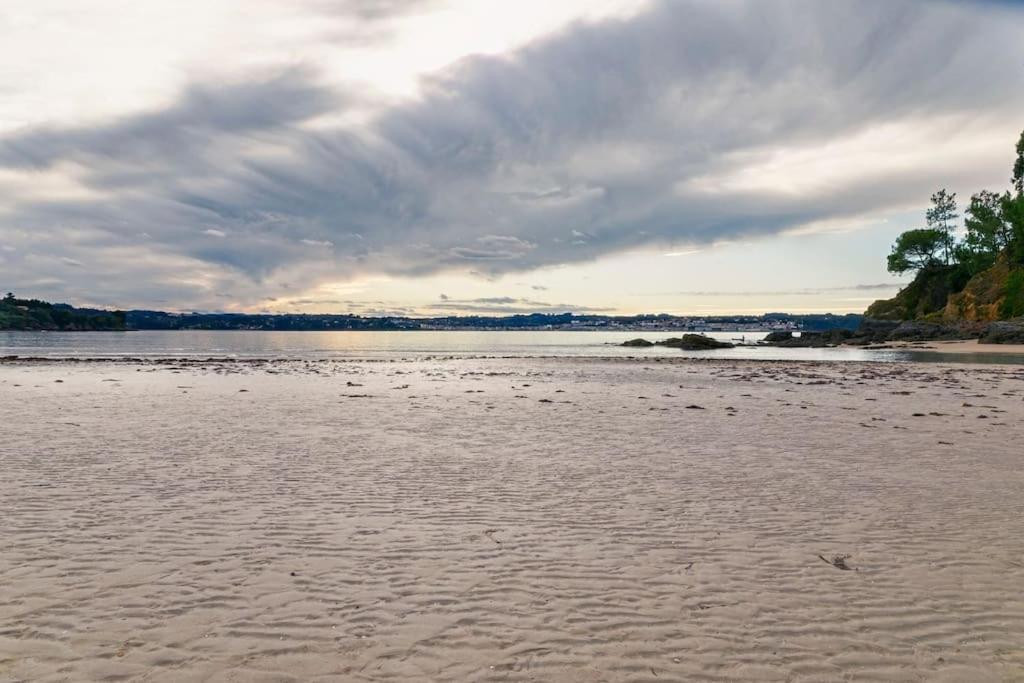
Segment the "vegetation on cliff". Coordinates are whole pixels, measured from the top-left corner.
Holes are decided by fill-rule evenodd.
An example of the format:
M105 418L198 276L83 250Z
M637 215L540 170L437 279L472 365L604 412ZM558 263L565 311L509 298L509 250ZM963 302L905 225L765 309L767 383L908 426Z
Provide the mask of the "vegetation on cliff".
M954 324L987 322L1024 315L1024 131L1016 147L1017 155L1011 178L1012 189L1000 193L984 190L973 195L965 211L961 239L957 239L957 222L960 217L955 194L942 189L931 196L932 205L926 213L925 227L904 232L897 239L887 260L888 271L898 274L915 272L915 279L893 298L874 302L867 310L865 317L882 320L921 320Z
M9 292L0 302L0 329L27 330L92 331L105 330L125 330L125 312L77 308L64 304L55 304L34 299L19 299Z

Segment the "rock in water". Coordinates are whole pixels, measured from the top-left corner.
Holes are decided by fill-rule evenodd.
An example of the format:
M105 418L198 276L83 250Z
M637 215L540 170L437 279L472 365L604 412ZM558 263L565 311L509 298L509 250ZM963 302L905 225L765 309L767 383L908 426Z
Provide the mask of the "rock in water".
M652 342L639 338L623 342L620 346L629 347L648 347L656 345L687 350L705 350L725 348L734 348L735 344L719 341L701 334L684 334L681 338L675 337L656 342Z
M656 344L674 348L679 348L683 350L706 350L726 348L733 348L735 344L719 341L707 336L699 334L685 334L680 338L671 338Z
M802 331L799 337L794 337L791 332L772 332L765 338L764 342L774 346L790 348L818 348L839 345L854 337L854 332L847 329L837 328L824 331Z
M776 330L768 333L763 340L765 343L772 344L783 342L793 339L793 332L786 330Z

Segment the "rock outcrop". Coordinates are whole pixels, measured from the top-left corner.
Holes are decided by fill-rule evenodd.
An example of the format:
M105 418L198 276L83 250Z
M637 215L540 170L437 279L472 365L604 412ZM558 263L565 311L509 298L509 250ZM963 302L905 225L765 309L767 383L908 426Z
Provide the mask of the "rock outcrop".
M734 348L734 344L727 342L723 342L701 334L684 334L681 338L675 337L661 341L653 342L640 338L626 341L620 345L628 347L639 347L662 346L690 351L729 348Z
M852 338L846 343L860 345L887 342L890 334L899 327L900 322L893 320L886 320L870 318L864 318Z
M978 338L982 328L976 323L961 322L954 324L947 324L919 321L904 321L888 335L889 340L900 341L962 340Z
M794 338L793 332L786 330L776 330L768 333L762 341L767 344L777 344L788 341Z
M821 348L839 345L852 338L855 333L851 330L838 328L824 331L803 331L799 336L795 336L790 332L771 333L764 338L763 343L774 346L788 348Z
M991 322L985 329L978 343L989 344L1024 344L1024 317L1019 317L1011 320Z
M897 321L922 319L934 316L941 317L950 295L961 290L966 283L966 279L955 266L935 266L920 271L912 282L905 286L894 298L876 301L866 310L865 317L877 320L893 320Z
M912 282L891 299L875 301L868 309L857 335L847 343L856 344L880 343L886 341L920 341L982 338L986 340L1017 339L1016 323L1011 320L1006 326L993 323L1024 315L1024 265L1012 262L1008 252L1003 252L993 265L967 279L963 268L955 266L937 266L920 271ZM984 343L1016 343L1009 341L987 341Z
M971 278L961 291L950 295L941 318L947 322L989 322L1024 314L1024 268L1010 264L1006 256L1000 256L994 265Z
M685 334L680 338L672 338L659 343L665 346L687 350L706 350L728 348L734 348L734 344L717 340L707 336L699 334Z

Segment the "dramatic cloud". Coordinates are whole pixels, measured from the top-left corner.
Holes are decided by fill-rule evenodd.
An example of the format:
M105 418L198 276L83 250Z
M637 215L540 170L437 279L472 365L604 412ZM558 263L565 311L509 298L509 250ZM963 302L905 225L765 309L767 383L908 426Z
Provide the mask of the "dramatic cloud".
M507 55L467 58L424 82L420 97L382 110L366 122L336 123L340 113L361 106L360 94L326 86L316 70L291 67L254 80L194 84L162 110L76 127L37 126L0 137L0 242L17 249L5 253L4 273L19 287L50 276L53 290L97 289L88 282L122 280L97 296L213 303L223 293L251 302L323 282L379 273L406 276L469 268L485 276L575 262L645 246L702 244L760 236L914 206L939 185L971 188L1002 182L1023 104L1024 14L1009 6L870 0L862 2L657 2L629 18L577 24ZM420 8L419 2L336 2L336 11L369 21ZM541 302L451 302L433 306L528 307ZM60 258L76 272L40 267ZM31 192L32 179L53 190Z

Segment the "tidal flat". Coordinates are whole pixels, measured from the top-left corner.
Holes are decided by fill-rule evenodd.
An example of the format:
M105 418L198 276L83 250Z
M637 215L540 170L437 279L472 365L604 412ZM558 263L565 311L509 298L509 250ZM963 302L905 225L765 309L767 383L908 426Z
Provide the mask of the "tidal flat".
M1017 680L1024 669L1024 366L929 363L801 362L671 358L435 358L412 360L13 360L0 364L0 681L423 681Z

